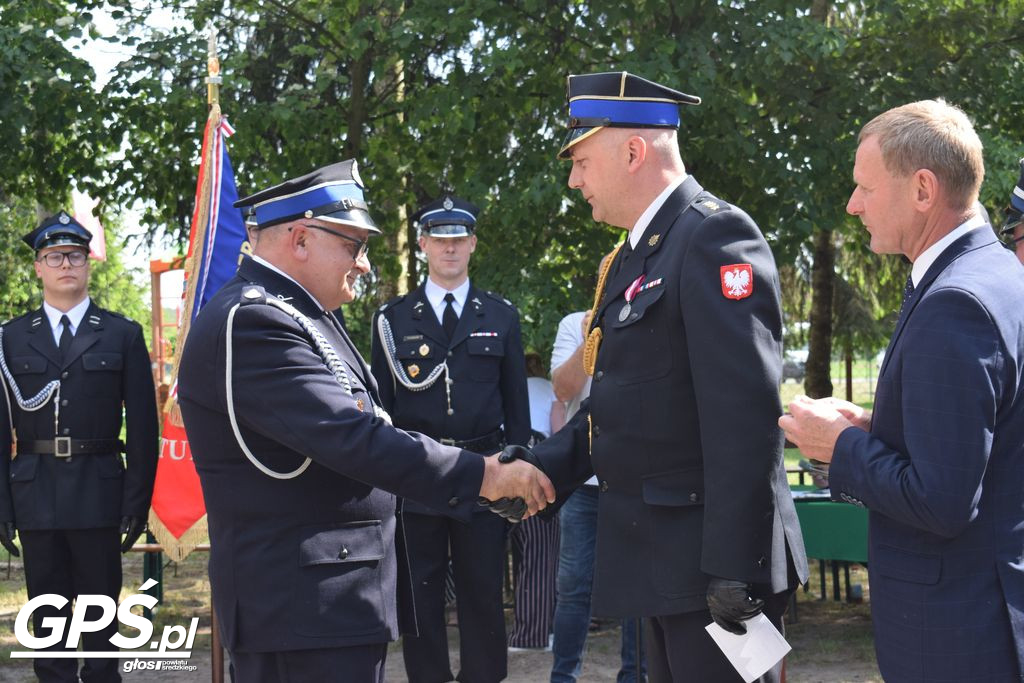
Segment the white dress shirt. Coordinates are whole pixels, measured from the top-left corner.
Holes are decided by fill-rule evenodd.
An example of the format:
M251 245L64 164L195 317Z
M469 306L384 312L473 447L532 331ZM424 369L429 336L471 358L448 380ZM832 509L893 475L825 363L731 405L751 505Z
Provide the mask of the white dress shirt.
M975 215L960 225L945 236L933 244L920 254L913 264L911 276L914 287L917 287L929 268L942 253L955 241L972 230L988 225L982 215Z
M443 315L446 305L444 298L449 291L434 282L428 277L425 284L425 294L439 322L443 323ZM470 285L468 277L463 283L450 292L454 295L453 308L457 316L460 317L466 300L468 296L468 292Z
M631 248L636 248L646 229L658 211L666 201L670 194L684 182L688 175L684 173L669 183L641 215L630 232L629 237Z
M59 342L63 329L60 321L62 316L67 315L70 323L70 328L73 336L76 332L91 302L90 297L87 296L84 300L66 312L61 311L55 308L44 301L43 308L51 328L55 343L59 347Z

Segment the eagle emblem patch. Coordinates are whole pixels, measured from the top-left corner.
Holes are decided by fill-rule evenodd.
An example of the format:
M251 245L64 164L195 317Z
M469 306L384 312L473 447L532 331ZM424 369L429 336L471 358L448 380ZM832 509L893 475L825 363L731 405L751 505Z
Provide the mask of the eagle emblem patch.
M739 300L751 296L753 289L753 273L751 264L733 264L720 267L722 292L727 299Z

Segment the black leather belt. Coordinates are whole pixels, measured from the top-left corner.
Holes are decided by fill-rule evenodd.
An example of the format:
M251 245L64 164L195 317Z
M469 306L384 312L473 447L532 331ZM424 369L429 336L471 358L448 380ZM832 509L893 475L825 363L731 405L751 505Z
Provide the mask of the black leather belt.
M442 438L438 441L443 444L460 448L485 455L493 454L504 447L504 431L500 428L492 433L484 436L465 440L458 440L447 438Z
M75 455L119 453L124 451L124 444L118 439L74 439L70 437L57 437L51 440L17 440L17 453L51 454L62 459Z

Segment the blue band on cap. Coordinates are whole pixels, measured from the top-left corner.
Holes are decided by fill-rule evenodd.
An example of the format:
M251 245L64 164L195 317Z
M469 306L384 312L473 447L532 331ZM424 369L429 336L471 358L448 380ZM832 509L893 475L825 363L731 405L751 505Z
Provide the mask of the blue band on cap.
M680 121L678 103L599 99L577 99L569 103L569 116L577 118L607 118L611 123L634 124L640 126L670 126L678 128Z
M450 210L440 209L424 213L418 218L418 222L422 225L458 223L466 223L475 224L476 221L472 213L458 208L454 208Z
M1017 210L1024 213L1024 188L1018 185L1014 187L1011 197L1011 205Z
M272 199L255 206L254 211L257 225L265 225L285 218L302 216L305 211L332 204L346 199L364 202L362 190L354 182L344 182L315 187L296 194Z

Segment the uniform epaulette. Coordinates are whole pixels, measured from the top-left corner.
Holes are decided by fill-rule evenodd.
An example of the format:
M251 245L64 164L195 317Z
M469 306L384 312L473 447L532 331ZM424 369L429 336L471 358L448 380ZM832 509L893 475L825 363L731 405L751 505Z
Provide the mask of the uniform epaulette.
M104 312L111 315L129 321L127 322L136 323L133 319L121 313L111 310L103 309Z
M9 319L3 322L2 325L6 325L18 321L31 315L39 313L39 309L35 309Z
M700 194L694 201L691 206L706 217L718 212L724 209L728 208L728 204L710 194Z
M515 309L514 304L509 300L496 293L489 291L485 290L485 294L491 298L503 303L509 307Z
M378 312L383 312L397 304L403 301L407 296L403 294L395 297L384 303L379 306Z
M259 304L266 303L267 297L265 289L261 285L250 284L242 287L240 295L240 305Z

